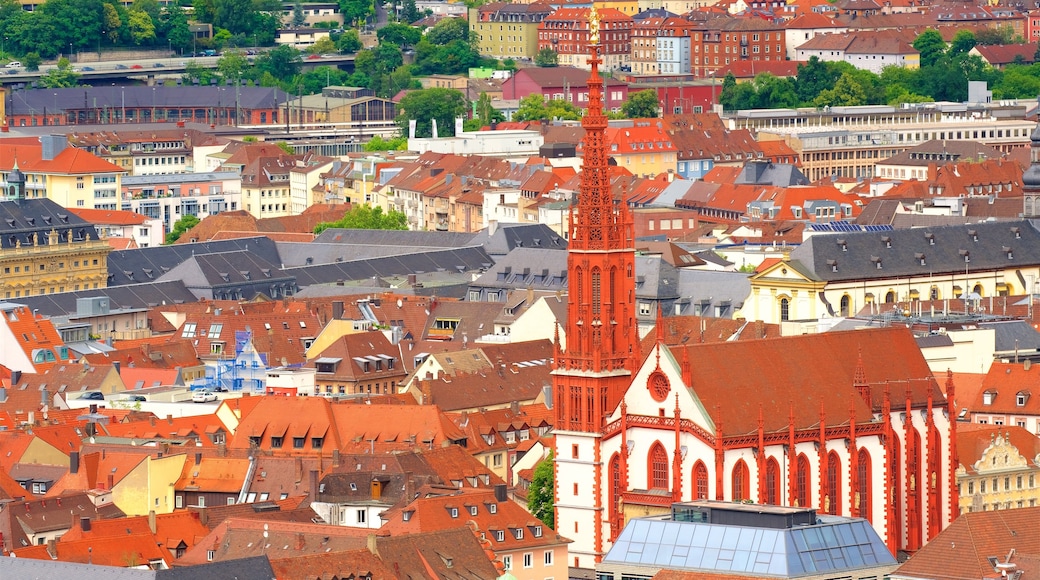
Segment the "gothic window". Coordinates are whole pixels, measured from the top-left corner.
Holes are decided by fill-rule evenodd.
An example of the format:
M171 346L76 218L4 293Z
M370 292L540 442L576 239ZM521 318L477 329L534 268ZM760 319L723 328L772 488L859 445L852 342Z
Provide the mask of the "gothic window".
M655 371L655 372L651 374L648 380L648 387L653 399L659 402L664 402L669 393L670 389L668 378L663 373Z
M601 300L601 274L599 268L595 268L592 270L591 283L592 296L591 300L592 312L596 315L600 314Z
M811 467L808 459L804 454L798 455L797 465L795 498L799 507L809 507L811 504Z
M669 485L669 476L668 472L669 468L667 454L660 442L655 442L649 453L649 489L668 489Z
M827 466L827 483L826 490L827 496L824 507L827 514L840 515L841 493L841 485L842 471L839 456L834 452L828 453Z
M609 505L611 510L616 510L618 505L618 501L621 496L620 457L618 454L614 454L611 459L609 466L610 488Z
M857 480L858 487L856 500L858 504L859 517L872 521L872 517L871 492L872 488L871 481L871 461L869 452L865 448L859 450L857 461Z
M694 499L708 499L708 494L709 480L708 471L705 465L702 461L698 460L694 467L693 476L694 490L695 494Z
M739 460L733 469L732 474L732 501L742 501L750 498L750 479L748 467L743 460Z
M780 469L777 461L773 458L769 458L766 465L765 482L765 493L766 491L765 503L773 505L780 505Z

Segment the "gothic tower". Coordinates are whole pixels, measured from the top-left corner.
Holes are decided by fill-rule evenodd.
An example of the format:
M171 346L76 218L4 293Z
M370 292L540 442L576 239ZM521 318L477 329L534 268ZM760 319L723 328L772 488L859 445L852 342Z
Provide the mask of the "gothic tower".
M609 535L609 515L614 506L604 506L605 490L600 489L605 458L600 457L605 415L613 411L630 384L637 362L638 337L634 314L635 292L633 221L623 199L616 201L611 193L605 132L607 122L602 103L603 80L599 74L599 18L594 6L589 12L589 55L588 108L581 123L585 131L579 193L569 215L568 300L565 349L557 345L553 375L556 452L556 529L576 541L569 547L573 565L591 567L602 558Z

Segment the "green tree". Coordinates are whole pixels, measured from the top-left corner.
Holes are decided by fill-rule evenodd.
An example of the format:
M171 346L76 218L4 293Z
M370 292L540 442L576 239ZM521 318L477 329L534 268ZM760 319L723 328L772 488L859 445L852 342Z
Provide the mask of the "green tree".
M374 5L372 0L339 0L340 11L343 16L345 22L348 26L357 25L365 20L374 13Z
M165 242L167 245L175 243L184 233L197 225L200 221L198 217L190 214L187 214L176 221L171 231L166 235Z
M63 52L67 51L70 44L73 50L80 50L96 48L96 44L101 37L104 18L104 10L102 0L48 0L37 7L39 12L43 15L53 19L54 26L53 35L49 40L53 48Z
M403 0L400 18L401 21L407 23L412 23L421 19L421 16L418 11L414 0Z
M191 59L186 63L184 72L182 76L182 82L187 85L195 84L196 83L204 86L210 84L212 80L217 78L217 72L213 69L201 66L195 59Z
M976 35L978 45L1002 45L1014 43L1016 39L1013 27L1004 25L990 28L984 28L979 30Z
M466 19L458 18L444 18L427 31L426 35L426 39L430 44L443 46L447 45L453 41L458 40L469 42L471 37L469 26Z
M621 110L625 118L635 119L640 118L650 118L657 117L659 113L659 101L656 90L651 89L628 94L628 99L622 104Z
M293 78L298 73L301 61L300 51L288 45L281 45L276 48L266 52L256 59L256 67L260 73L268 73L278 80L286 82Z
M293 5L292 22L292 26L295 28L301 28L306 22L306 16L303 11L302 3L298 0L296 0Z
M792 108L798 106L799 102L794 83L788 78L783 78L767 73L760 73L753 81L755 92L754 108Z
M317 225L314 229L314 234L319 234L329 228L338 229L368 229L391 230L407 230L407 218L405 214L392 209L384 215L382 207L373 207L366 205L354 205L341 219L333 222L324 222Z
M241 81L245 72L250 66L246 56L241 50L231 50L226 52L217 60L217 70L223 78L234 82Z
M137 9L129 11L129 16L128 25L133 42L138 45L153 43L156 38L154 22L147 12Z
M492 102L490 97L486 92L482 92L474 105L474 109L481 126L488 126L494 123L504 121L505 119L503 114L492 106Z
M548 456L540 462L535 467L528 493L528 505L529 511L551 529L555 529L554 509L555 472L554 467L553 454L551 451Z
M255 11L252 0L214 0L214 7L213 26L226 29L233 34L249 34L253 31Z
M308 54L330 54L336 52L337 48L334 42L328 37L322 37L305 50Z
M966 29L962 29L957 31L952 40L951 45L949 50L949 54L953 55L962 53L966 53L976 46L977 42L976 35L970 30Z
M42 62L42 59L39 53L35 52L30 52L24 55L23 62L27 71L34 72L38 71L39 67Z
M193 0L192 3L194 19L199 22L206 23L213 23L216 15L216 0Z
M102 32L102 37L106 39L113 44L118 42L123 24L118 9L112 4L106 3L103 7L103 12L104 22Z
M454 134L454 119L465 115L468 108L467 103L462 93L454 89L440 88L430 88L409 92L403 97L398 106L399 113L397 118L397 122L403 134L408 134L410 120L416 120L416 137L432 137L432 120L437 119L438 136L449 136Z
M344 32L336 42L337 50L342 53L357 53L363 46L357 30L350 29Z
M295 155L296 153L292 146L288 142L284 141L279 141L274 144L285 153L289 155Z
M798 65L795 87L798 97L801 103L811 104L821 91L832 88L840 74L833 70L830 63L825 62L813 55L805 65Z
M913 42L913 46L920 54L920 67L929 67L935 65L941 57L945 55L947 50L947 46L940 33L934 29L927 29L918 36Z
M546 119L578 120L582 117L580 110L570 102L556 99L546 102L541 94L533 93L520 100L518 110L513 116L513 121L528 121Z
M61 88L74 87L78 85L79 74L75 72L68 58L62 57L58 62L57 66L47 71L47 73L41 76L38 82L43 88Z
M865 93L862 87L850 73L844 73L835 84L834 88L822 91L815 101L816 106L820 107L829 106L855 106L865 104L866 100Z
M407 24L397 23L389 23L377 31L377 37L380 43L388 42L400 46L413 46L420 41L422 34L419 29Z
M368 142L364 144L364 151L368 152L391 151L402 150L407 147L407 137L396 137L389 139L385 139L377 135Z
M558 53L551 48L547 47L544 47L537 52L534 62L538 67L554 67L558 66Z

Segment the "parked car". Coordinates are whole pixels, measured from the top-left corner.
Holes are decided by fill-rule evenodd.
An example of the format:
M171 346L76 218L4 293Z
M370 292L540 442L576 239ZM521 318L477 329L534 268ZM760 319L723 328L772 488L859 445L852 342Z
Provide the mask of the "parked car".
M153 66L159 68L164 68L166 65L160 62L156 62Z
M103 393L99 392L87 392L82 395L79 399L90 400L105 400Z
M115 64L115 69L120 70L125 70L129 68L127 65L123 64L117 64L116 66Z
M147 401L146 397L142 395L131 395L126 398L126 401L133 402L143 402Z
M142 69L143 67L143 66L139 64L135 64L130 67L132 69Z
M215 392L207 389L202 389L194 392L192 396L192 401L195 403L201 403L212 402L216 401L218 397Z
M96 70L92 67L88 66L85 66L81 68L81 71L87 72Z

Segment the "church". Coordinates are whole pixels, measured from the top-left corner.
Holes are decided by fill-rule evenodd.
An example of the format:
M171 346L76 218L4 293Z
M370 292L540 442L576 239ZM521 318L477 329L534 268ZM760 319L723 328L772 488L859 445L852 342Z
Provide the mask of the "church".
M598 35L594 8L590 17L589 106L581 124L586 130L580 188L569 224L566 348L557 340L553 374L556 487L556 530L574 539L569 549L573 567L594 568L630 518L667 513L672 502L707 499L817 508L819 513L866 518L893 552L915 552L957 516L954 386L948 377L944 388L934 379L909 329L887 328L713 344L667 345L659 318L656 344L647 357L641 354L635 317L635 254L632 215L624 203L616 203L610 191Z

